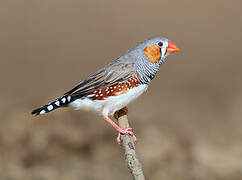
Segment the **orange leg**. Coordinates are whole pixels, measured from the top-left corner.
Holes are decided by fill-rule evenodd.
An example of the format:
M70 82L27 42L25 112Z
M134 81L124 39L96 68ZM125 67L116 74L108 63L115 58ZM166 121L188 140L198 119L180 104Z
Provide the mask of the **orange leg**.
M107 116L103 115L104 120L108 122L110 124L117 130L119 134L117 138L117 143L120 144L120 134L128 134L132 136L135 142L136 140L136 138L134 134L131 130L133 129L131 128L123 129L121 128Z

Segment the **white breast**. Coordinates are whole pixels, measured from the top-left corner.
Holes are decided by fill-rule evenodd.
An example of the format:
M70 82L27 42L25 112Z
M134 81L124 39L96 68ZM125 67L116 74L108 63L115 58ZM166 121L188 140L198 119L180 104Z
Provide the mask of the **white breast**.
M75 109L88 110L93 110L105 115L113 115L117 110L121 109L126 106L132 101L138 97L143 93L145 92L148 87L148 85L138 85L140 86L131 89L125 94L120 95L116 96L111 96L103 100L93 100L86 98L77 99L68 105L75 108Z

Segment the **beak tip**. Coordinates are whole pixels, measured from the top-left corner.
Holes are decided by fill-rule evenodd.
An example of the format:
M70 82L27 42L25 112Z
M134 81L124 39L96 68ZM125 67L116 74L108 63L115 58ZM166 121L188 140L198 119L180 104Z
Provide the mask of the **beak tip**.
M171 41L169 41L169 44L167 48L167 52L169 53L173 52L177 52L181 50L180 49L176 44Z

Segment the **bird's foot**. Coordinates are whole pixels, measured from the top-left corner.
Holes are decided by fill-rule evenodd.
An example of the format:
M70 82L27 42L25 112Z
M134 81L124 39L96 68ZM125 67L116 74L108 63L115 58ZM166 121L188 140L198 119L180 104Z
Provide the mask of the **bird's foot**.
M131 130L132 130L132 128L128 128L124 129L121 128L107 116L105 115L103 115L104 120L106 121L114 127L118 132L119 133L117 139L117 143L120 144L120 137L121 135L125 135L127 134L133 137L134 142L136 142L136 140L137 140L135 135L134 134ZM125 108L126 110L128 109L126 108Z
M117 143L120 144L121 140L120 139L121 135L123 135L127 134L131 136L132 136L134 143L136 143L137 139L133 132L132 133L132 128L122 129L121 128L116 130L118 131Z
M122 110L125 111L125 114L128 115L128 108L127 107L123 107ZM115 119L118 119L118 111L116 111L113 116Z

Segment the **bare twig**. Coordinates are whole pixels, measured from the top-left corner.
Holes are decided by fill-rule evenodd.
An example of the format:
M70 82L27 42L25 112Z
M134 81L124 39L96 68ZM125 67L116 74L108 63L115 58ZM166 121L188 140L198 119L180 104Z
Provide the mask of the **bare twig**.
M125 160L127 164L129 170L133 177L133 180L145 180L144 173L143 175L142 167L141 163L140 163L135 151L135 147L133 139L130 135L121 135L121 144L125 154ZM123 129L129 128L129 124L126 113L122 110L119 110L118 114L118 122L119 126Z

